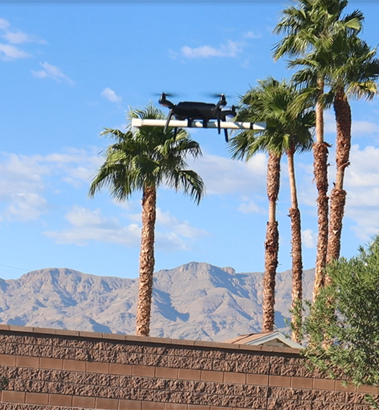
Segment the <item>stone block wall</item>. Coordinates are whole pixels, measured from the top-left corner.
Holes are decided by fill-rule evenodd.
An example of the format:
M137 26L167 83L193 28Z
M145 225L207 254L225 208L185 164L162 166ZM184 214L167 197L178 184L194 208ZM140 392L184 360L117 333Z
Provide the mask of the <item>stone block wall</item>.
M378 394L377 390L372 388L345 388L339 381L329 380L309 371L296 349L239 345L209 342L192 341L34 328L0 325L0 374L9 379L9 384L1 394L0 410L65 410L69 409L142 410L238 410L244 409L268 410L370 410L365 401L365 393Z

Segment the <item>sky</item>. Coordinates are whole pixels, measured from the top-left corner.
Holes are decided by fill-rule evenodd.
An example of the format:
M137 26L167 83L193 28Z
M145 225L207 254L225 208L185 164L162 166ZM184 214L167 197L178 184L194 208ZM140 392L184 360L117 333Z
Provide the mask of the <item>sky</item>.
M272 48L280 38L272 33L282 11L291 1L137 1L0 1L0 256L0 277L6 279L17 278L28 271L46 268L70 268L89 274L134 278L138 276L141 217L141 193L137 192L126 202L116 203L105 189L90 200L88 193L90 183L104 160L102 152L112 141L99 135L104 128L126 130L128 108L143 108L151 101L158 107L159 92L176 93L173 102L186 101L216 102L210 93L225 93L230 104L238 104L239 97L264 78L290 79L291 74L284 61L273 62ZM198 206L190 198L162 186L158 192L156 234L156 270L173 268L192 261L209 263L221 267L231 266L238 272L260 272L264 270L264 244L267 215L266 174L267 156L260 152L248 162L232 160L225 139L213 129L190 129L190 134L202 147L203 157L195 161L188 160L188 165L202 176L208 193ZM342 240L342 255L348 258L356 254L359 245L368 243L379 230L379 97L371 101L353 101L353 146L345 186L348 193ZM314 268L317 225L316 192L312 171L312 152L295 157L302 225L304 269ZM283 157L278 212L280 237L279 272L291 268L290 250L289 191L286 159ZM377 23L379 1L350 1L347 11L359 8L366 17L362 37L374 48L379 42ZM326 139L332 146L329 157L330 185L335 174L334 144L335 138L334 114L329 110L326 115Z

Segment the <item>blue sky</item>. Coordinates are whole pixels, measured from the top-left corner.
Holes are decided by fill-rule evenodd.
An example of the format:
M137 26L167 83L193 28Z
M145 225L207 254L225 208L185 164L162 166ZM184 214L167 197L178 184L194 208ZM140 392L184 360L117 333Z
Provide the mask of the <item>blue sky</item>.
M15 278L30 270L52 267L65 267L99 275L134 277L138 275L140 220L140 193L136 193L128 203L115 203L105 190L93 199L87 197L89 184L103 160L99 154L110 142L98 136L104 127L125 129L127 107L142 108L151 100L158 106L156 92L176 92L179 96L172 101L188 100L213 101L206 93L226 93L229 103L238 103L238 97L264 77L290 78L285 61L272 62L272 47L280 39L271 33L288 1L209 2L64 2L0 2L0 111L1 129L0 164L0 278ZM156 231L156 270L172 268L191 261L206 262L219 266L232 266L239 272L264 271L264 243L267 214L267 201L265 189L266 156L260 153L248 163L230 160L225 140L214 130L192 130L190 135L202 145L203 158L189 165L203 176L208 194L198 207L189 198L162 187L158 194L158 217ZM353 146L346 184L348 195L343 234L342 255L350 257L379 230L378 208L379 204L379 101L377 97L373 102L353 102ZM302 213L305 269L313 267L315 259L316 211L315 203L316 193L312 172L312 153L296 157L300 206ZM290 269L289 186L284 158L278 217L281 236L279 270ZM359 7L367 17L362 36L372 47L379 43L377 27L378 2L351 1L348 11ZM326 136L329 143L334 144L335 128L332 112L326 112ZM330 154L330 183L335 173L333 147Z

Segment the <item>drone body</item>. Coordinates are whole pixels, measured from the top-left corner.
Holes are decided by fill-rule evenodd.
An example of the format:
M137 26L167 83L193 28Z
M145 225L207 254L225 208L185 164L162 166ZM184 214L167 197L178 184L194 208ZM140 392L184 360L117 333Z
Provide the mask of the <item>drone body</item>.
M217 120L218 128L218 132L220 135L221 125L221 121L225 121L227 116L235 117L236 113L234 105L231 109L224 109L227 103L224 94L221 94L217 104L198 102L181 102L177 104L174 104L166 98L168 96L163 92L159 100L159 104L170 109L165 128L166 131L173 116L177 120L187 120L190 127L191 122L195 120L201 120L205 126L209 120ZM224 129L226 142L228 142L228 136L227 129Z

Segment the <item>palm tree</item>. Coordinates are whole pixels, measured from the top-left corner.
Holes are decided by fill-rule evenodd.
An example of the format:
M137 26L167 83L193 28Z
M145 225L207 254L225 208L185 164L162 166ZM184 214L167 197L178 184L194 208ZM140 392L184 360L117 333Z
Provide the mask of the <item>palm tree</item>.
M136 191L142 191L142 219L141 242L139 265L139 290L136 323L136 335L149 336L154 265L154 243L155 233L157 188L163 184L173 188L177 191L181 190L199 203L205 192L202 179L196 172L187 169L186 159L187 155L197 158L202 154L198 143L190 139L189 135L182 129L177 130L176 136L172 129L165 131L159 127L142 127L137 130L132 129L130 124L125 133L116 129L106 129L101 134L115 139L115 143L108 147L105 160L91 184L89 194L92 198L102 187L110 187L111 195L117 200L122 201L129 198ZM165 119L164 114L150 104L143 110L130 110L128 118L155 119Z
M301 220L298 205L294 161L294 152L308 150L312 147L312 139L311 130L314 126L314 113L310 106L305 107L300 111L295 113L291 108L298 95L294 87L284 81L280 82L271 78L259 82L259 86L250 90L242 98L242 109L238 115L238 119L255 122L266 122L266 130L257 132L243 131L231 140L231 152L233 158L244 158L249 159L258 151L265 151L269 153L267 177L267 189L269 201L269 218L267 226L265 249L265 269L263 299L263 331L272 331L274 327L275 279L278 260L279 241L278 226L276 219L276 202L278 197L280 180L280 158L284 152L288 158L288 168L290 181L291 203L289 214L291 221L292 245L292 272L293 278L292 297L293 309L302 298L302 271ZM299 341L299 336L296 330L293 334L293 339Z
M287 55L291 57L298 56L303 56L314 50L321 52L327 48L337 34L342 32L352 34L360 31L362 24L363 16L361 12L357 10L350 14L342 17L342 13L348 4L348 0L295 0L298 7L292 6L283 11L283 17L274 30L276 34L286 33L284 38L274 46L274 58L277 59ZM324 139L323 97L325 84L325 74L322 65L315 71L314 86L311 92L316 93L316 141L313 147L314 157L314 173L318 194L317 202L318 210L318 235L314 290L314 298L325 283L325 271L327 260L328 234L328 178L327 174L328 160L328 145Z
M351 109L349 102L349 97L370 100L377 94L377 80L379 76L379 60L375 57L377 49L371 49L365 42L355 38L342 37L340 41L334 43L330 55L334 57L329 67L327 79L332 94L337 128L336 143L336 177L330 200L330 221L327 259L328 263L339 258L340 254L342 223L346 200L346 192L343 186L346 168L350 164L349 160L351 145L351 128L352 124Z
M336 143L336 177L330 200L330 216L327 255L327 264L340 257L342 222L347 194L343 187L345 172L348 165L351 145L351 131L352 119L349 101L350 97L372 99L378 91L376 81L379 76L379 60L375 57L377 49L371 49L366 43L355 36L348 36L344 33L339 33L327 49L314 51L303 58L296 59L289 65L294 66L299 65L305 67L294 75L294 80L311 87L317 72L322 70L328 91L323 97L326 105L333 105L335 114L337 128Z

